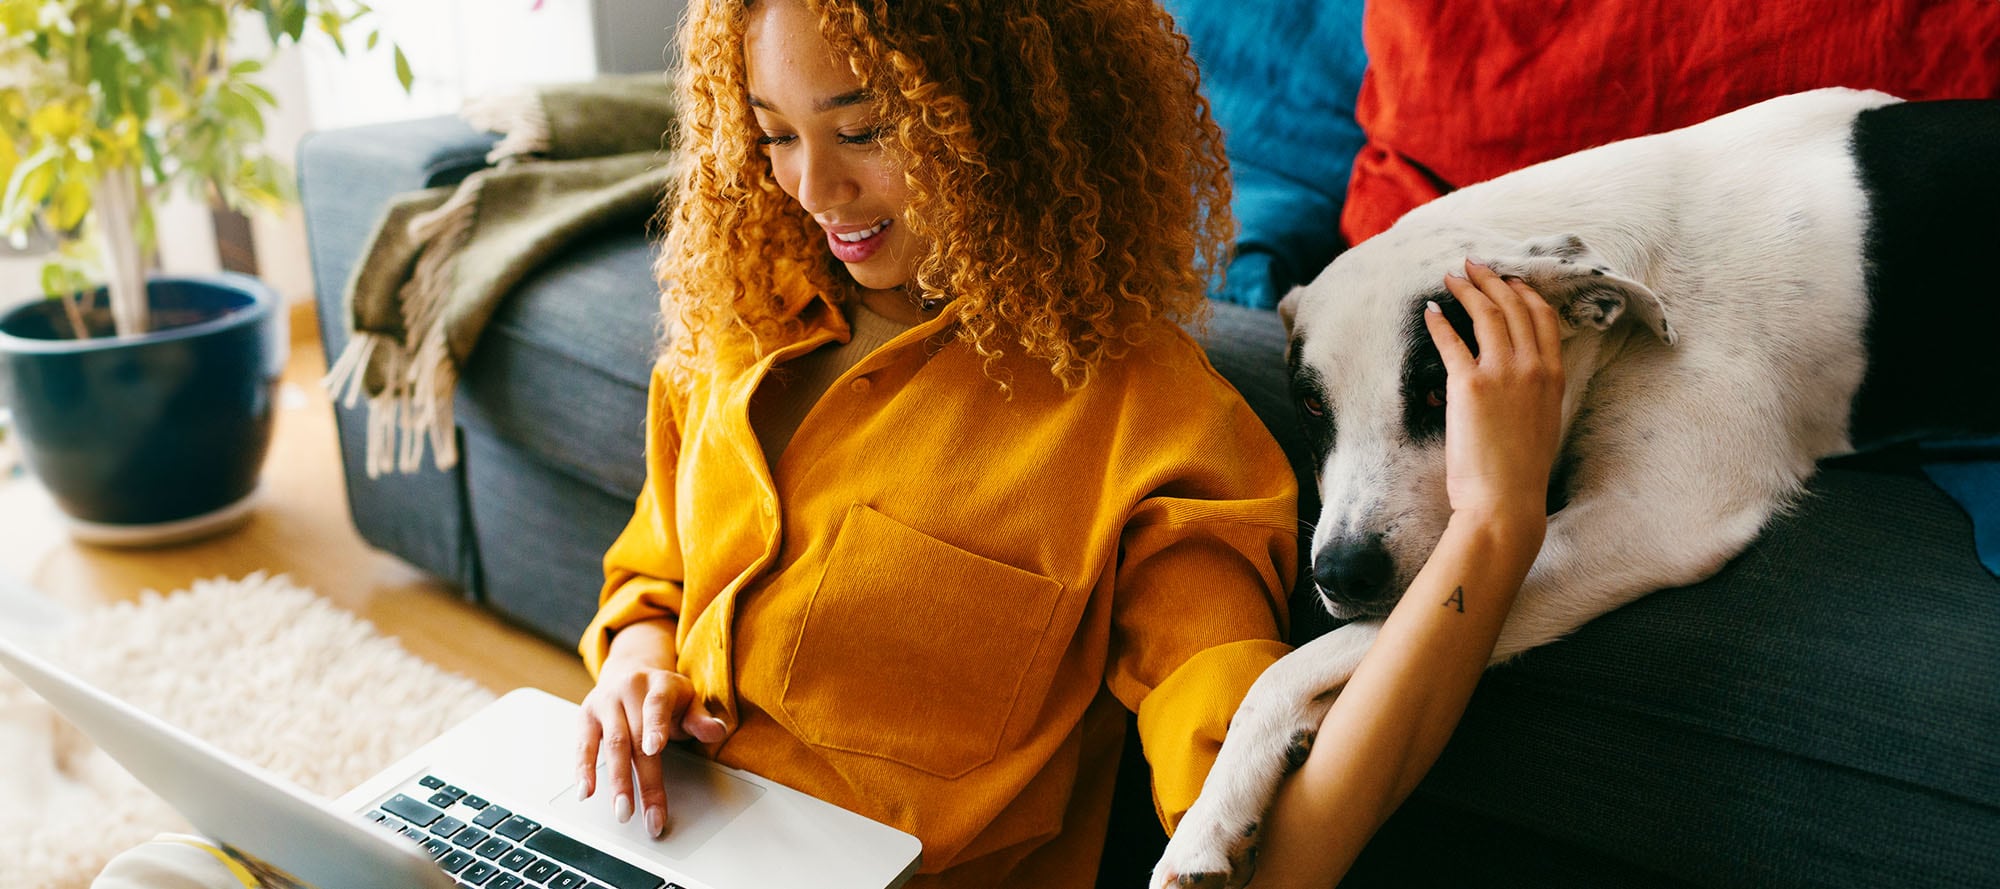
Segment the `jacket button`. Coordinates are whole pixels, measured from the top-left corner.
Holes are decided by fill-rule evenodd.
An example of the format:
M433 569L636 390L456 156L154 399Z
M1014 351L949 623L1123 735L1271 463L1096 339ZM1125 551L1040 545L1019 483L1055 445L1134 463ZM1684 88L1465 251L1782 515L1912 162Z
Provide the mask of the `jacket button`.
M853 380L850 386L851 390L858 395L868 393L871 388L871 382L867 377L863 376Z

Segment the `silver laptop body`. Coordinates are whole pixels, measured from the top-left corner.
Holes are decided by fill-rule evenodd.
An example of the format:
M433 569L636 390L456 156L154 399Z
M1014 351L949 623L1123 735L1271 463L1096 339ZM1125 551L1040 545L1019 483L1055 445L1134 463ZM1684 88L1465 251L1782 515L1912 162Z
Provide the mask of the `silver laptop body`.
M669 816L666 837L653 840L636 817L621 825L612 815L608 792L579 802L573 763L577 706L536 689L514 690L331 803L96 689L2 637L0 662L206 835L322 889L448 889L462 885L486 889L805 889L891 889L908 880L920 863L917 838L757 776L672 749L665 754Z

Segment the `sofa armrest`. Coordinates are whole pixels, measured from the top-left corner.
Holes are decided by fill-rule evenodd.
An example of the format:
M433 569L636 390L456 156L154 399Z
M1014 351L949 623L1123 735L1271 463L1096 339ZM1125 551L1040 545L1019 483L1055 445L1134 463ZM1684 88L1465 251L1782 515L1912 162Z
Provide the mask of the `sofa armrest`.
M345 344L344 299L346 285L377 220L392 197L399 193L456 182L485 165L485 156L498 139L496 135L478 132L454 115L310 133L300 142L298 164L299 187L305 219L323 340L331 358Z
M348 280L388 202L399 193L457 182L482 167L497 136L477 131L456 117L449 116L310 133L301 142L298 157L299 186L313 271L321 339L328 362L337 358L349 338L345 294ZM360 535L369 542L476 595L479 588L476 547L471 533L463 470L441 471L429 464L417 473L368 479L364 459L367 423L365 404L351 409L335 407L350 512Z

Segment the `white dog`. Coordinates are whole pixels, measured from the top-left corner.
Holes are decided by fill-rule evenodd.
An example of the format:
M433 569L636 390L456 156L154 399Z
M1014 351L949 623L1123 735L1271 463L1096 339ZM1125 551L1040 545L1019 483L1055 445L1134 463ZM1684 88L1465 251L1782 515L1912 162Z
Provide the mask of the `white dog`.
M1412 211L1389 230L1349 250L1279 307L1290 331L1293 390L1317 466L1323 509L1312 540L1312 572L1322 601L1336 617L1355 619L1274 664L1248 692L1199 800L1183 819L1154 875L1154 886L1230 886L1246 880L1260 822L1282 778L1301 761L1325 712L1441 535L1450 511L1444 487L1442 365L1420 319L1426 300L1437 300L1469 343L1471 324L1441 283L1468 255L1524 280L1557 308L1563 323L1563 449L1553 475L1547 538L1500 636L1494 662L1551 641L1652 590L1694 583L1717 571L1799 492L1821 457L1933 430L1996 431L1995 411L1969 418L1967 403L1993 403L2000 375L1990 344L2000 327L2000 283L1982 276L2000 244L2000 101L1905 103L1881 93L1829 88L1771 100L1681 130L1605 145L1466 188Z

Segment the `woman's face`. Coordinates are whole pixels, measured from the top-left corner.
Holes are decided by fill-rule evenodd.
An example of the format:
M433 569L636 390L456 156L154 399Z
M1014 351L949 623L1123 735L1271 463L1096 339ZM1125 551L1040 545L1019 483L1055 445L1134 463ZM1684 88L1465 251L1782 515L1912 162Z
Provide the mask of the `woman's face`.
M838 58L819 33L817 19L797 0L761 0L752 7L745 43L749 99L778 183L825 230L828 248L863 288L882 290L910 283L923 248L903 225L908 193L902 164L893 160L877 141L886 124L874 116L871 98L844 58Z

